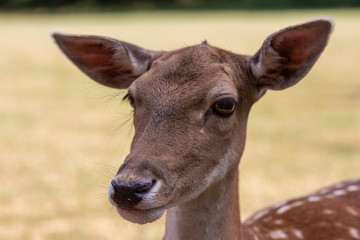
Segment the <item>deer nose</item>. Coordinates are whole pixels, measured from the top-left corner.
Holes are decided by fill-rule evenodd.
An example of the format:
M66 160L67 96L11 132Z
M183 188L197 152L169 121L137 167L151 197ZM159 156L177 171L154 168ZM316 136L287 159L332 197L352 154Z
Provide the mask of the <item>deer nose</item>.
M109 199L111 203L121 208L130 209L132 208L142 200L144 196L148 193L155 183L155 180L144 181L125 183L118 180L115 177L111 182L109 189Z

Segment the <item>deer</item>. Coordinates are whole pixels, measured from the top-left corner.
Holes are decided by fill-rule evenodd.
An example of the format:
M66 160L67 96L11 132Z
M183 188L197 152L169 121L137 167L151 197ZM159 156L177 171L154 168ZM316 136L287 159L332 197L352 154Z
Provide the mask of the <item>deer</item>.
M75 35L56 32L51 34L59 48L80 70L97 83L116 89L128 89L124 98L133 108L134 134L128 154L109 185L108 199L121 217L133 223L144 224L156 221L166 213L164 240L271 240L276 239L299 240L351 240L360 239L360 179L347 180L324 188L309 195L284 201L259 211L243 222L240 219L240 211L238 187L239 165L245 146L247 120L251 107L269 90L282 90L297 84L311 69L325 48L335 25L331 17L324 17L288 27L269 35L259 50L252 56L239 54L215 47L205 41L200 44L171 51L157 51L145 49L133 44L106 37L87 35Z

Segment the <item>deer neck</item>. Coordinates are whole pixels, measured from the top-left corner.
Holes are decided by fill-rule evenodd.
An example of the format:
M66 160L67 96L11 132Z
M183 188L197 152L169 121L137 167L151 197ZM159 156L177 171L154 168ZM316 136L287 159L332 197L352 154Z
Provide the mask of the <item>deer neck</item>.
M242 239L238 192L238 170L236 169L228 174L225 178L215 183L202 193L197 198L185 203L169 209L167 212L166 225L164 240L180 240L204 239L211 240L234 239L238 240Z

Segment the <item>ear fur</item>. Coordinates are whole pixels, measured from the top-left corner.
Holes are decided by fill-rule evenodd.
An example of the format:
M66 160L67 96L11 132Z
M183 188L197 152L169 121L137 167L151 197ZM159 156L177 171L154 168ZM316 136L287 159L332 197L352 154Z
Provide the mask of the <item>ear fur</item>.
M153 61L162 56L163 52L147 50L132 44L105 37L96 36L76 35L65 34L54 32L51 35L61 50L79 69L92 79L103 85L114 88L127 88L134 80L147 71L151 66Z
M334 26L332 18L320 18L315 20L281 30L269 36L264 42L260 50L252 57L250 67L255 80L255 84L261 92L262 95L266 89L281 90L294 85L306 75L311 69L319 57L326 46L331 33L332 33Z

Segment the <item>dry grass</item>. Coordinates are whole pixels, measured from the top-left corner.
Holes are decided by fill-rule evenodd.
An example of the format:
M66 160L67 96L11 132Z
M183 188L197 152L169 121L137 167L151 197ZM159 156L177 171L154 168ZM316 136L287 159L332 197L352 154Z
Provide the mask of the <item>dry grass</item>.
M107 202L107 186L127 152L132 133L131 122L131 110L121 100L121 94L114 90L103 88L91 82L70 64L59 52L48 36L50 29L73 33L86 33L106 35L138 44L147 48L166 50L199 43L206 38L211 44L237 52L251 54L257 50L266 36L280 28L319 16L332 15L338 25L326 51L307 78L297 86L283 92L269 92L254 108L250 117L247 147L241 165L242 212L244 217L264 206L288 197L300 195L336 181L359 176L360 162L360 76L358 69L360 58L360 11L340 11L274 12L172 13L154 13L71 15L20 15L0 14L0 136L0 239L40 239L116 239L139 240L161 239L165 220L139 227L121 220Z

